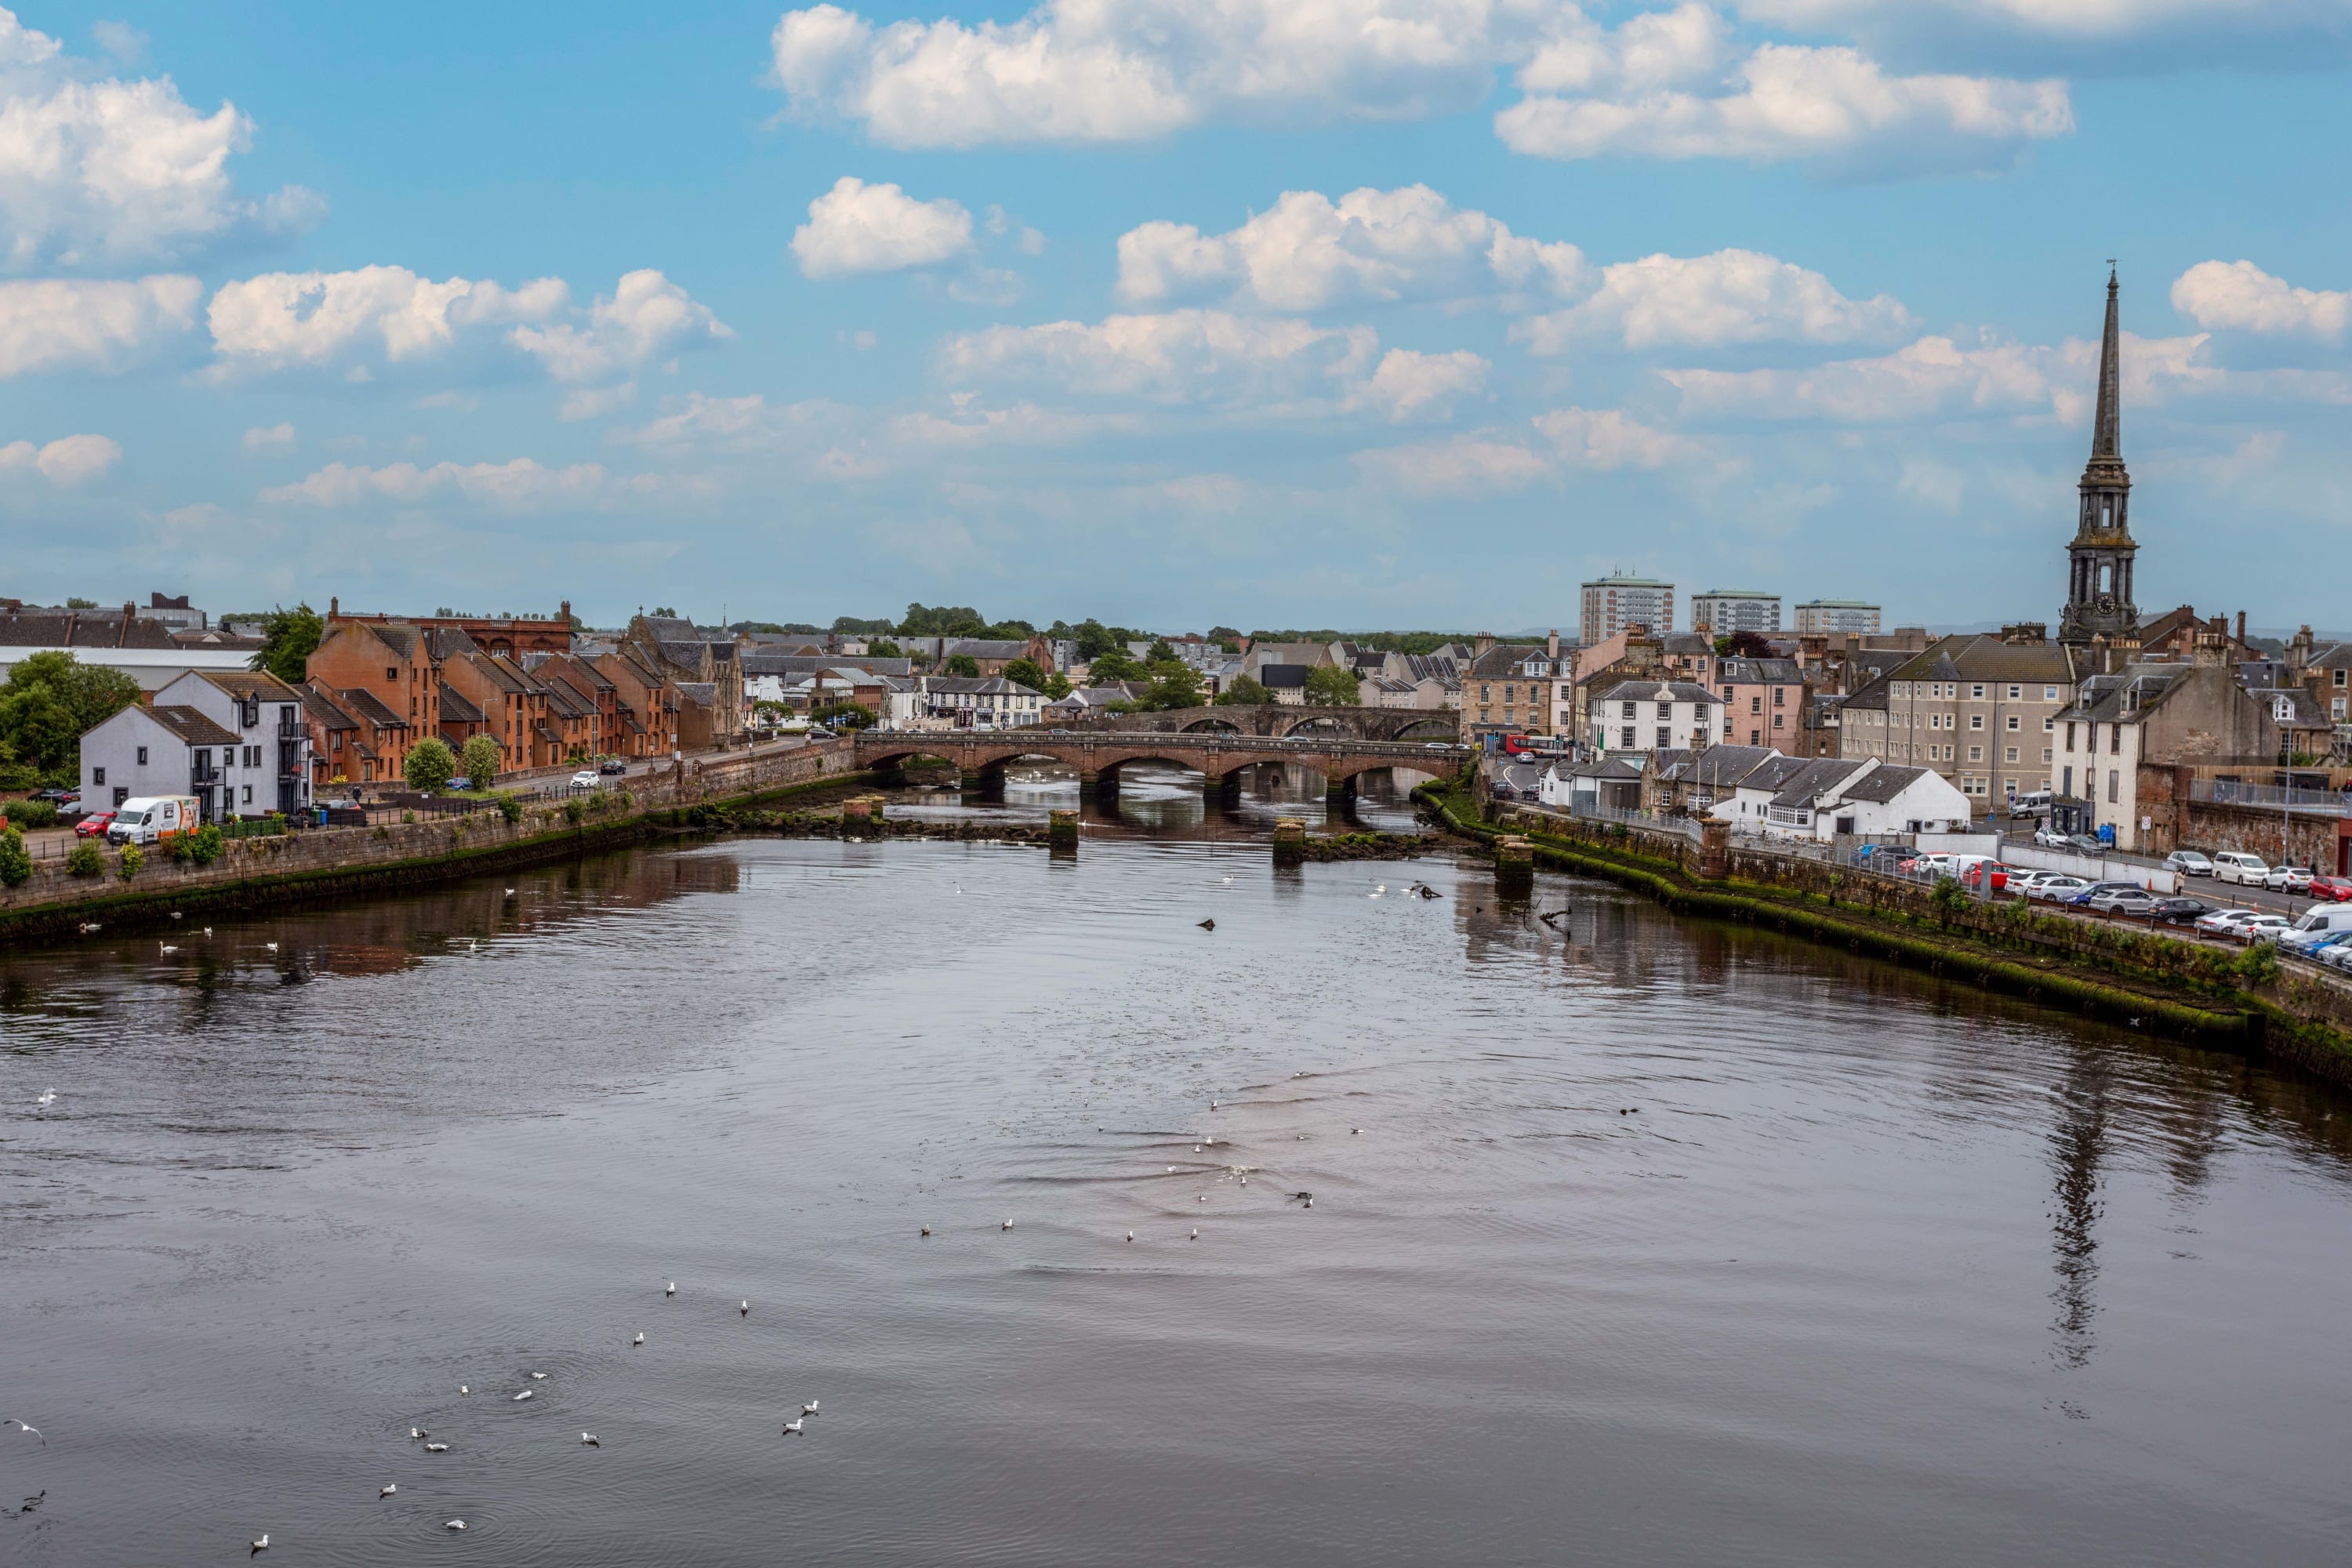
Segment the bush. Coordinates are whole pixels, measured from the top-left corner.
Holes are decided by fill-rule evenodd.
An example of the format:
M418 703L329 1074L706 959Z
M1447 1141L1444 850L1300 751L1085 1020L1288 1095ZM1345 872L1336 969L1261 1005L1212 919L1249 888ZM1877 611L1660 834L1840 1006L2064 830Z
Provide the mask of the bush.
M523 808L520 800L511 795L499 796L497 801L497 808L504 819L510 824L520 821L523 814Z
M67 857L65 864L68 874L78 877L97 877L104 870L104 857L98 842L93 839L86 839L78 843Z
M2244 952L2239 956L2232 967L2239 982L2245 988L2255 988L2276 979L2280 971L2273 944L2265 941L2258 941L2250 944Z
M1957 916L1967 905L1969 899L1966 890L1957 879L1948 876L1938 878L1931 894L1931 900L1941 919L1948 921Z
M166 858L176 863L187 863L193 857L193 848L190 834L181 833L163 841L160 847Z
M565 801L563 810L567 821L574 825L581 823L586 815L587 807L583 799L577 796L572 796Z
M218 858L225 847L226 835L217 824L206 824L186 837L189 848L189 857L198 865L207 865Z
M21 832L13 827L0 836L0 884L12 888L21 885L32 876L34 868L31 858L25 847Z
M135 844L125 844L120 852L118 869L120 878L127 881L136 876L143 864L145 857L141 848Z
M488 735L475 735L466 742L459 755L457 771L468 779L476 791L488 790L494 781L502 762L502 752L498 742Z
M422 792L436 792L445 789L456 771L456 759L447 745L436 738L427 736L416 743L408 753L404 765L405 781L411 788Z
M48 801L20 800L7 803L0 808L0 814L12 826L27 830L55 826L58 814L57 805Z

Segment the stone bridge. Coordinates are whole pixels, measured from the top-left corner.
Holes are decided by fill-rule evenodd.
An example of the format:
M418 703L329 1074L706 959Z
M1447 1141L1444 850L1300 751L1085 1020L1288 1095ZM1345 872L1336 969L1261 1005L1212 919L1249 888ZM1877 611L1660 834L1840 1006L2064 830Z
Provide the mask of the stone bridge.
M934 758L956 766L966 780L985 789L1001 788L1006 764L1031 759L1055 760L1077 769L1083 785L1115 793L1121 769L1133 763L1155 763L1200 773L1206 789L1238 788L1244 771L1260 765L1299 765L1321 773L1330 794L1349 793L1360 773L1395 768L1440 776L1454 772L1470 753L1454 743L1360 739L1319 733L1269 736L1216 731L1052 730L1033 727L1010 731L860 731L854 741L857 766L888 773L919 758Z
M1450 710L1267 705L1260 706L1207 706L1169 710L1098 715L1076 721L1070 732L1083 734L1105 732L1220 733L1275 738L1306 735L1368 741L1454 740L1459 732L1458 715Z

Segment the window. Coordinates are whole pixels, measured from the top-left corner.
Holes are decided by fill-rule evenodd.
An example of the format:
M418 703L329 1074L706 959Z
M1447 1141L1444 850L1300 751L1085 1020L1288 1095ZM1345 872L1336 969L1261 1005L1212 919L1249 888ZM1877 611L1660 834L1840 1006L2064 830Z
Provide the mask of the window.
M2011 684L2007 687L2007 696L2010 700L2021 700L2021 685Z
M1748 733L1748 744L1752 746L1761 744L1761 739L1760 731L1752 728Z
M1776 687L1773 689L1773 702L1775 707L1785 707L1785 688Z
M243 802L249 805L253 798L253 785L247 784L243 787Z
M2119 796L2119 770L2109 770L2107 776L2108 788L2107 799L2110 804L2117 803Z
M1772 728L1776 731L1780 731L1783 729L1785 722L1785 714L1776 713L1773 717Z
M2006 729L2011 731L2016 731L2021 729L2020 716L2011 715L2006 718Z
M137 747L136 755L136 761L139 765L146 765L149 761L149 749L144 746Z
M385 679L391 682L396 682L399 677L399 673L396 668L386 668Z
M123 786L114 786L111 795L112 804L118 807L123 805L128 797L128 788Z
M2338 668L2332 670L2333 685L2340 689L2347 686L2347 670L2344 668Z
M1622 703L1622 717L1630 720L1637 717L1637 703L1629 700Z
M2075 730L2076 726L2074 722L2069 721L2066 726L2066 730L2064 745L2067 750L2072 751L2075 748L2076 742Z
M2055 726L2054 717L2045 715L2043 721L2043 730L2045 733L2053 732Z
M1670 720L1672 716L1672 705L1670 701L1662 700L1657 703L1657 718L1661 720Z
M95 767L92 771L91 784L95 786L102 786L106 784L105 769L101 767Z
M2120 738L2124 727L2119 723L2110 724L2110 754L2118 754L2120 751Z
M2053 749L2044 747L2042 753L2042 760L2044 764L2048 764L2053 761ZM2048 787L2045 783L2044 789Z
M1661 749L1667 749L1671 747L1671 731L1668 726L1661 725L1656 728L1656 746Z
M2043 701L2054 701L2058 700L2058 688L2053 685L2045 685L2043 691Z
M1622 731L1621 747L1624 749L1633 749L1635 745L1635 730L1630 726L1626 726Z
M1983 748L1979 746L1970 746L1969 751L1969 759L1972 763L1983 761Z
M2012 746L2005 749L2005 761L2011 763L2017 763L2020 760L2020 754L2019 748Z
M1762 700L1760 694L1751 695L1751 702L1750 710L1751 714L1758 714L1761 712Z
M1694 727L1703 727L1708 722L1709 711L1706 704L1695 705L1693 718Z
M1982 683L1972 684L1970 695L1972 699L1980 700L1984 698L1986 691L1986 687Z

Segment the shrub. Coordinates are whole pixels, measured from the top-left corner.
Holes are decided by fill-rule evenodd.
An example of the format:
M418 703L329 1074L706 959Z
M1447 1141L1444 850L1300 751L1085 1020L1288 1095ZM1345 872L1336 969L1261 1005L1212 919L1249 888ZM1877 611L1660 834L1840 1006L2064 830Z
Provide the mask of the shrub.
M207 865L218 858L226 846L226 835L218 824L206 824L186 837L190 858L198 865Z
M118 869L121 879L127 881L136 876L143 864L145 857L142 849L136 844L125 844L120 852Z
M499 742L483 733L467 740L459 755L457 771L468 779L475 790L488 790L494 782L503 758Z
M523 814L523 808L520 800L510 795L499 796L497 801L497 808L504 819L510 824L520 821Z
M2259 941L2250 944L2244 952L2239 956L2232 967L2236 977L2242 985L2249 989L2258 987L2277 978L2280 971L2273 944L2265 941Z
M93 839L86 839L78 843L66 858L66 868L68 874L78 877L97 877L104 870L104 858L98 842Z
M187 863L192 858L193 848L188 833L181 833L163 841L160 847L166 858L176 863Z
M568 822L576 825L582 822L586 814L586 805L581 797L574 796L566 800L563 806L563 813Z
M1931 900L1938 912L1939 918L1947 921L1956 917L1965 907L1968 901L1967 892L1958 880L1948 876L1938 879L1931 894Z
M447 745L437 738L428 736L416 743L409 752L404 764L404 778L410 788L423 792L436 792L446 788L456 771L456 759Z
M58 808L53 802L28 800L11 801L0 807L0 814L12 826L28 830L54 826L58 816Z
M401 820L404 824L413 824L417 821L416 813L413 810L403 810Z
M31 858L26 848L21 832L12 826L4 834L0 834L0 884L14 888L29 879L34 870Z

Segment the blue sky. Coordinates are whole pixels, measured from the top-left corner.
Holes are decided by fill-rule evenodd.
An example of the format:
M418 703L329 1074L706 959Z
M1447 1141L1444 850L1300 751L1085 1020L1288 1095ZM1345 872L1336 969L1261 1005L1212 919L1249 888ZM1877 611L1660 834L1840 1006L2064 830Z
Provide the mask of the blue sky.
M217 610L304 598L384 609L575 607L600 623L659 602L699 616L822 620L944 600L1040 620L1517 628L1573 622L1576 584L1616 565L1710 585L1878 600L1905 622L2056 617L2107 257L2120 258L2142 607L2247 608L2256 625L2337 625L2352 489L2351 0L1733 0L1674 6L1517 0L1087 0L1036 8L746 5L23 6L0 33L0 593L43 602L189 589Z

